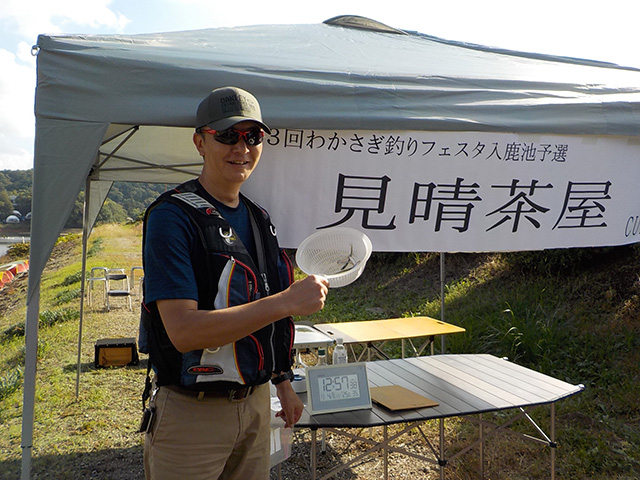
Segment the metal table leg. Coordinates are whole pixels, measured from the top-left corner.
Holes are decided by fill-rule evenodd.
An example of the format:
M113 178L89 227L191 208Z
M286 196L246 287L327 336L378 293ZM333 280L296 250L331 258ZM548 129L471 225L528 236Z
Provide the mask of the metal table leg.
M440 451L440 457L438 461L439 465L440 480L445 480L445 466L446 462L445 457L445 440L444 436L445 432L444 425L444 419L440 417L439 422L439 429Z
M316 449L317 433L317 429L311 429L311 480L316 480L317 462L317 453Z

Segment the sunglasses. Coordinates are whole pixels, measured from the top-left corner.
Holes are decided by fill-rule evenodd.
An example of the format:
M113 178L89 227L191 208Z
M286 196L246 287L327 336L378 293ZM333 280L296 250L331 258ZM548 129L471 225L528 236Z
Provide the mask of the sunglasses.
M218 131L207 128L201 128L200 131L202 132L211 134L217 142L227 145L236 145L241 137L248 146L256 146L262 143L265 133L261 128L257 127L244 131L238 130L232 127L222 131Z

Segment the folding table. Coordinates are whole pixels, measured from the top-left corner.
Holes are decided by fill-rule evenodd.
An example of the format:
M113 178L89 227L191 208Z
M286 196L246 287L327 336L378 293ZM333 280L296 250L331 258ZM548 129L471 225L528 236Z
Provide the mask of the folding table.
M317 429L325 429L368 444L368 451L356 457L352 463L369 454L379 451L383 451L385 479L388 479L388 452L399 452L438 465L441 480L445 478L445 470L448 463L475 447L480 447L480 476L483 477L483 450L486 439L507 428L518 419L526 419L535 427L538 436L522 435L529 439L550 447L550 461L551 479L555 478L556 433L555 422L555 402L584 390L583 385L573 385L488 354L457 354L453 355L436 355L379 361L366 363L370 387L378 386L399 385L439 403L434 407L396 411L374 404L371 409L322 414L311 416L306 408L295 428L311 428L311 479L317 480ZM494 425L479 419L479 439L453 455L448 457L445 447L444 425L447 418L459 417L513 409L513 416L499 425ZM439 437L436 449L424 436L433 456L421 456L390 444L396 439L425 422L433 419L439 419ZM383 426L384 441L379 443L367 438L340 431L344 428L362 428ZM530 413L532 406L550 404L550 425L548 434L535 422ZM405 428L389 438L388 426L394 424L405 424ZM326 479L347 468L350 464L337 466L320 478ZM306 403L306 394L301 394L302 401Z
M421 355L427 346L431 344L431 353L434 353L434 336L464 332L465 329L430 317L422 316L414 317L364 321L318 324L314 327L334 339L342 338L344 342L351 350L353 357L358 361L363 360L366 353L366 360L371 360L372 353L383 359L388 359L387 355L382 351L382 347L387 340L402 340L402 358L405 358L405 341L409 341L415 355ZM413 345L412 338L429 337L425 343L417 348ZM365 348L359 357L353 351L353 344L364 344Z
M310 349L315 356L318 348L323 347L327 349L334 344L334 339L310 325L297 323L295 325L295 336L293 348L295 349L296 353L295 358L296 362L296 366L306 366L302 360L300 352L301 350Z

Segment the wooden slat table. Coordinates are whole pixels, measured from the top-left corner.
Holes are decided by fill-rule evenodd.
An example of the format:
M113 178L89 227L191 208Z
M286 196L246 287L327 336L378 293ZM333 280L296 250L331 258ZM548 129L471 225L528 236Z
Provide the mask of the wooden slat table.
M445 479L445 470L448 463L476 446L480 447L482 466L484 441L489 437L501 431L520 418L525 418L533 424L541 437L526 437L550 447L550 459L551 479L555 478L556 433L555 428L555 402L579 392L585 387L581 385L573 385L502 359L487 354L470 354L466 355L436 355L371 362L367 363L369 386L399 385L437 402L438 406L412 410L392 411L375 404L372 409L333 413L311 416L306 408L296 428L311 428L312 440L311 464L313 480L317 479L316 444L316 433L318 429L326 429L342 435L340 428L383 427L385 441L379 444L367 438L357 437L369 445L369 454L380 450L384 451L385 467L385 478L388 478L387 456L390 451L414 454L392 446L390 442L427 420L439 419L439 433L438 449L429 444L434 457L418 457L424 460L438 465L441 479ZM514 416L499 426L491 425L479 419L480 435L478 440L451 457L447 457L445 448L444 423L447 418L475 415L503 410L514 410ZM532 406L550 404L550 434L545 433L530 416L528 411ZM387 430L388 425L406 423L405 428L389 439ZM324 475L322 479L329 478L349 465L340 465ZM493 427L488 433L484 430L488 424ZM306 402L306 394L301 394L302 399Z
M355 353L351 347L352 354L357 361L361 361L366 353L366 360L370 361L372 352L384 359L388 358L382 351L382 346L386 341L395 340L402 340L402 358L405 358L405 340L409 341L416 355L421 355L427 346L431 344L431 353L433 354L434 336L464 332L465 329L430 317L422 316L413 317L351 322L329 323L315 325L316 328L332 338L342 338L345 345L362 344L366 346L361 355L356 358ZM417 349L410 340L418 337L428 337L427 341Z

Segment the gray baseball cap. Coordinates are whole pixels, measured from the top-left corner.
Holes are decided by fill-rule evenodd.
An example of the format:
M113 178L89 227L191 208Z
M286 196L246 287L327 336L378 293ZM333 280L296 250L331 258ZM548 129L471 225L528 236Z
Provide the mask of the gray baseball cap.
M246 121L253 121L259 124L269 134L271 129L262 121L260 106L256 98L250 93L242 89L235 87L221 87L213 90L200 104L197 110L196 128L207 127L219 131L225 130L230 127L239 122Z

